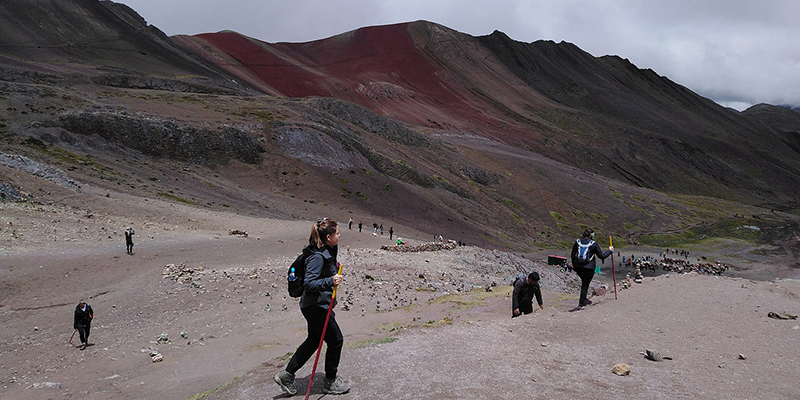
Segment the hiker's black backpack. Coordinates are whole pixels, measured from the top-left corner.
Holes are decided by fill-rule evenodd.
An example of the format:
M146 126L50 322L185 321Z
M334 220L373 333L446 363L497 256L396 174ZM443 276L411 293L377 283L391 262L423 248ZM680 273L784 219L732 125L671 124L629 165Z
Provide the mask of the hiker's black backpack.
M290 266L287 272L287 278L289 295L295 298L303 295L304 287L305 263L308 256L312 253L310 244L309 246L305 247Z

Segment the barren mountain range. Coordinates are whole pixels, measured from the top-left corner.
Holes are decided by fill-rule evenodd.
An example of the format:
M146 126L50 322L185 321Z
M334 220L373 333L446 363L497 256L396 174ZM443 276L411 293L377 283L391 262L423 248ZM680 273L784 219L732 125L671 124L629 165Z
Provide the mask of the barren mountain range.
M338 258L346 267L335 313L346 337L340 372L353 389L342 399L651 398L797 398L798 310L800 303L800 113L763 103L741 112L725 108L650 70L642 70L619 56L593 57L571 43L518 42L500 32L478 38L426 21L364 28L308 43L268 43L233 32L168 37L126 5L96 0L4 0L0 2L0 327L0 397L11 399L128 399L157 398L256 399L285 397L273 381L305 334L306 324L285 286L286 269L307 240L311 221L326 215L340 221L342 236ZM613 237L616 255L659 258L666 247L687 262L730 264L723 276L646 270L643 279L624 279L633 270L610 257L592 283L593 306L578 311L578 277L546 262L550 254L567 255L575 237L588 227L594 228L604 249ZM510 319L513 276L532 271L540 272L544 304L532 314ZM91 303L95 313L89 345L78 349L71 318L79 298ZM324 373L308 364L298 371L297 386L320 398ZM126 255L123 230L133 226L136 246ZM467 245L429 244L435 234ZM643 357L652 350L669 357L663 363ZM619 363L630 367L627 377L610 372ZM390 246L400 236L413 246ZM372 224L382 225L387 234L372 233Z
M793 236L800 199L800 113L762 103L743 112L724 108L651 70L642 70L619 56L594 57L571 43L546 41L520 43L500 32L478 38L426 21L364 28L308 43L268 43L230 31L169 38L124 4L92 0L10 0L0 3L0 128L2 152L60 170L78 184L190 204L198 207L263 216L310 219L332 209L346 211L358 222L402 225L423 235L438 235L476 245L516 250L562 246L588 226L624 245L636 241L657 245L716 236L736 237L761 243L780 243ZM10 172L8 161L0 170L0 181L29 201L58 201ZM793 243L776 250L791 255L799 250ZM759 231L738 228L757 224Z

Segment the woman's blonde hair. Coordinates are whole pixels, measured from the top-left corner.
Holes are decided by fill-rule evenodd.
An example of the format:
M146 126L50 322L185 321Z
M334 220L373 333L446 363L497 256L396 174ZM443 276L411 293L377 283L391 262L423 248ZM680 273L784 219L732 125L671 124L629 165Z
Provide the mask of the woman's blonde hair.
M326 238L330 235L335 234L338 224L330 218L324 217L315 222L312 228L311 233L309 240L309 244L314 245L318 248L322 248L324 246Z

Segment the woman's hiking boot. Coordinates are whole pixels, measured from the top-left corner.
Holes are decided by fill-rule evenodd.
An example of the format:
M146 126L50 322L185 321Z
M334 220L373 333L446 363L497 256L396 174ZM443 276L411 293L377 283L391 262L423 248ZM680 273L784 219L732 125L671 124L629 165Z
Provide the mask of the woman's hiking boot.
M285 370L283 370L274 376L274 381L280 386L282 390L288 394L293 395L297 394L297 390L294 385L295 378L294 374L290 373Z
M325 378L323 385L323 392L327 394L344 394L349 392L350 388L342 379L338 377L334 379Z

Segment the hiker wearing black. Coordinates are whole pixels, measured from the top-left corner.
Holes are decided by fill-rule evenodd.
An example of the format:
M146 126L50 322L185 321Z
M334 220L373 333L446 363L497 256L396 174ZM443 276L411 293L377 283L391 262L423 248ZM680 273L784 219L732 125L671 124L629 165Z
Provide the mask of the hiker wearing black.
M93 311L90 305L86 304L84 300L80 300L79 304L76 306L74 314L74 323L73 325L74 329L78 330L81 343L80 349L82 350L86 348L88 344L88 338L89 338L91 322L93 317Z
M523 314L529 314L533 312L532 299L535 296L540 309L543 309L543 304L541 290L539 284L539 274L536 272L532 272L524 279L522 278L515 280L512 298L512 318L517 317Z
M299 346L287 365L286 369L278 373L273 379L287 394L295 395L297 391L294 385L294 375L314 354L319 344L329 307L335 307L336 301L331 305L332 294L334 287L342 282L342 275L338 274L337 252L340 234L336 221L324 218L315 223L309 240L313 252L306 258L304 281L304 291L300 299L301 311L307 322L308 334L304 342ZM325 357L325 378L322 391L327 394L342 394L349 392L349 386L337 376L339 362L343 345L343 335L335 318L335 313L331 310L324 341L328 345Z
M130 255L133 255L132 251L134 244L132 238L132 237L135 233L132 229L131 227L127 227L125 231L126 249L126 253Z
M574 244L571 253L571 257L574 271L577 273L581 280L581 288L579 302L579 308L593 303L588 298L588 289L593 278L596 265L596 257L599 257L603 261L613 253L613 245L603 253L598 243L593 240L595 235L593 230L589 227Z

